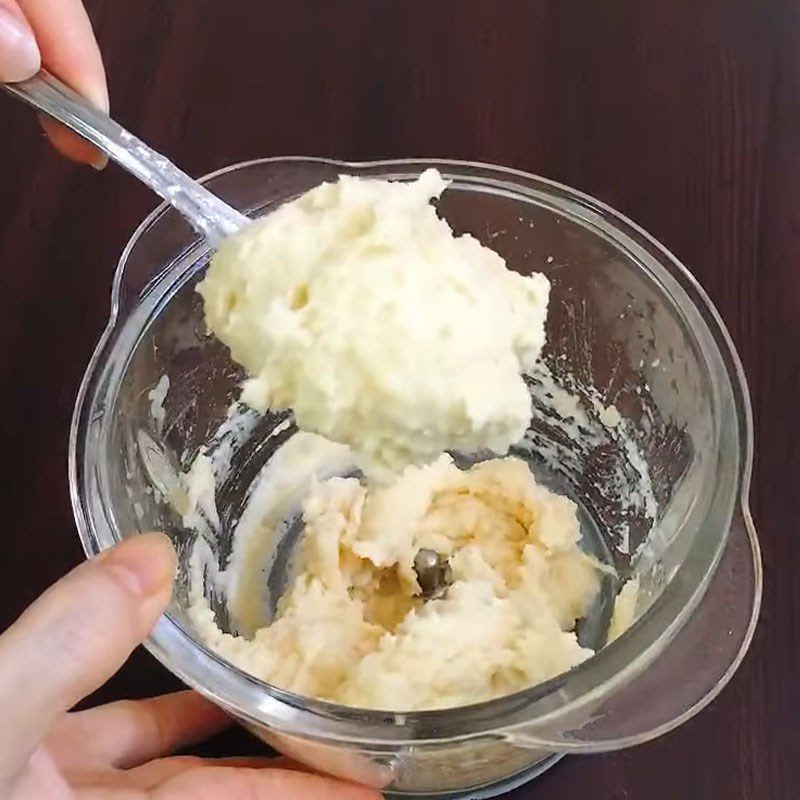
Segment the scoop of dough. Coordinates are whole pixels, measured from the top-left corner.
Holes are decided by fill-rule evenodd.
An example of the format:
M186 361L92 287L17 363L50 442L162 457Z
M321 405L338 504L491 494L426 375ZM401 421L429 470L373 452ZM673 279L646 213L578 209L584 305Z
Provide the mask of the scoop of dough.
M485 448L501 454L523 435L530 417L530 398L520 373L534 364L544 343L549 283L543 275L522 276L508 269L502 258L469 235L456 236L430 203L447 185L439 173L431 168L410 184L342 176L337 183L323 184L266 216L221 244L200 287L208 326L249 374L242 398L255 409L292 408L299 428L351 446L365 464L395 472L407 464L429 462L444 450L474 451Z

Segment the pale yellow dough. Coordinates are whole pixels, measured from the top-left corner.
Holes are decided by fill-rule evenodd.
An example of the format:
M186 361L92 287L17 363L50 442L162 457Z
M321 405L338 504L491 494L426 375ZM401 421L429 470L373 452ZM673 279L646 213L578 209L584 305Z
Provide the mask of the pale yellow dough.
M445 451L473 452L485 448L501 455L524 434L531 415L531 401L521 373L534 365L544 343L549 281L541 274L523 276L508 269L502 257L469 235L455 236L446 221L438 217L431 203L447 186L438 171L428 170L415 182L392 182L343 176L338 182L322 184L221 243L200 286L208 326L248 373L242 398L256 409L292 408L299 428L350 446L371 474L394 473L411 463L428 463Z
M573 628L577 619L586 613L598 590L598 566L578 548L580 533L573 502L537 485L525 462L512 458L489 461L462 472L444 455L427 467L410 467L389 487L366 489L355 478L333 478L313 485L304 503L305 531L295 575L279 605L275 619L249 639L221 633L203 596L197 596L190 612L201 635L214 650L250 674L294 692L352 706L408 711L470 704L518 690L556 676L593 654L578 644ZM442 599L421 601L412 565L415 553L424 546L449 557L455 581Z

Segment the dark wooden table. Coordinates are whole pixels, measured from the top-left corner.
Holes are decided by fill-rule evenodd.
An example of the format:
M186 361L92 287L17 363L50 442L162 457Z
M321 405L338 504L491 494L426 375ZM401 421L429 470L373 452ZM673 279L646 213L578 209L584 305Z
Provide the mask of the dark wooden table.
M800 579L800 456L797 427L800 386L800 2L789 0L482 0L299 0L279 3L272 0L92 0L89 6L106 59L114 114L126 125L196 175L254 156L298 154L350 158L439 156L495 162L548 176L600 197L638 221L688 264L716 302L736 341L750 379L757 429L757 458L752 500L768 574L761 625L749 656L731 684L711 707L676 733L624 753L568 759L515 798L782 800L800 794ZM101 174L60 161L48 148L30 112L0 97L0 431L5 578L0 583L0 626L4 627L49 584L81 558L68 498L66 459L69 419L79 380L106 319L112 267L131 230L155 202L152 196L113 166ZM147 695L172 688L177 682L144 653L138 653L97 698ZM254 745L231 735L212 745L217 753Z

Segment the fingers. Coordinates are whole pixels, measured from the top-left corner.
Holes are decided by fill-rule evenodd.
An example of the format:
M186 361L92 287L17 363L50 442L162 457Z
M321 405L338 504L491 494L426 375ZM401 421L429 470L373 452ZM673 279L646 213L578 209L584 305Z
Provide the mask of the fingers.
M48 738L47 743L51 753L60 764L74 763L77 757L104 765L126 769L160 757L209 738L231 724L230 718L219 708L191 690L139 701L123 701L68 715Z
M284 760L270 757L241 757L210 759L206 759L194 756L176 756L168 758L159 759L130 770L124 772L126 785L144 791L151 790L190 770L213 767L262 769L271 768L302 769L300 765L283 764Z
M16 82L27 79L36 73L40 67L40 56L33 32L19 8L14 0L0 0L0 82Z
M3 712L3 724L0 728L0 777L20 768L51 726L54 719L108 679L147 635L168 603L175 569L175 555L169 540L161 534L138 535L82 565L56 584L34 603L0 639L0 708Z
M104 67L90 21L80 0L17 0L18 4L34 33L41 53L42 61L53 73L99 108L108 111L109 104Z
M109 102L105 72L101 56L90 21L80 0L16 0L36 38L42 63L54 74L98 108L108 112ZM42 123L49 138L57 149L71 159L101 168L108 160L86 142L62 126L50 120L43 120Z
M195 756L174 756L169 758L159 759L129 770L124 773L127 786L147 792L190 770L202 768L207 764L205 759Z
M229 768L216 766L206 766L184 772L169 780L151 792L152 800L216 800L229 797L244 797L250 800L275 800L279 798L289 798L299 800L380 800L381 796L377 791L334 779L292 770L274 769Z
M83 139L62 125L47 117L39 115L39 120L51 144L63 155L73 161L91 166L97 170L101 170L108 164L108 157L103 154Z

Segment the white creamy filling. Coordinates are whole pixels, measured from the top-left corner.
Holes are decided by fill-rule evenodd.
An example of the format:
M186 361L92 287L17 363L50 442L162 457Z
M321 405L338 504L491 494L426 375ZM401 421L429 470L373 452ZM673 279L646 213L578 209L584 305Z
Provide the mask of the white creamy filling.
M437 171L428 169L416 182L400 183L344 177L289 202L221 245L200 287L208 326L249 374L241 398L255 410L291 408L301 430L276 451L255 482L235 534L232 561L221 573L204 539L195 546L190 614L200 636L219 654L256 677L298 693L348 705L408 711L471 704L548 680L593 654L579 645L573 628L596 598L602 567L579 549L580 531L575 504L537 484L526 463L514 458L492 459L460 471L444 451L504 453L523 437L532 415L531 396L521 373L532 371L544 343L549 284L543 275L522 276L508 269L502 258L469 235L456 236L430 203L447 186ZM615 405L604 406L596 390L583 399L555 385L546 370L534 375L554 415L547 420L578 439L569 467L580 473L584 450L609 439L624 448L629 461L642 460ZM200 455L180 484L180 510L191 527L213 529L218 522L213 499L215 472L228 470L236 440L220 435L220 445ZM305 529L274 618L266 580L287 520L301 510ZM420 548L433 550L449 560L454 581L443 596L423 601L412 564ZM617 600L610 638L620 634L634 619L636 589L631 581ZM236 636L219 630L207 599L204 574L224 596ZM629 492L631 505L656 515L649 474L642 461L639 494ZM530 435L524 446L536 446L547 463L567 456ZM356 466L364 467L370 482L340 477ZM627 476L620 473L618 491L628 491Z
M530 398L520 373L534 364L544 344L549 282L542 274L523 276L508 269L502 257L467 234L456 236L430 203L447 187L439 172L430 168L414 182L391 182L342 176L338 182L322 184L257 221L221 244L200 287L208 326L249 374L242 397L255 408L292 408L299 428L351 446L363 465L388 476L410 463L428 463L446 450L470 452L486 448L501 455L524 434L531 415Z

